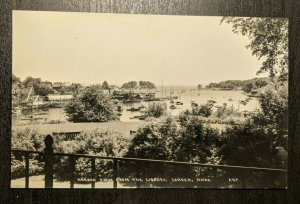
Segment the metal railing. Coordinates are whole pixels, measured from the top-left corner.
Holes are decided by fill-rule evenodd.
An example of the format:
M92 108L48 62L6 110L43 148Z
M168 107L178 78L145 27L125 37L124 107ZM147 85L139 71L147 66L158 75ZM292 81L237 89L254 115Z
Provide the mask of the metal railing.
M70 181L70 188L74 188L74 185L76 181L75 174L75 170L76 160L79 158L83 158L90 159L91 165L91 188L95 188L96 179L96 159L104 160L108 160L112 161L112 174L113 188L118 188L118 180L117 182L119 168L118 170L119 164L123 162L133 162L137 164L166 165L191 167L195 167L208 168L212 171L213 179L216 180L217 176L218 169L228 171L228 170L243 171L259 171L272 174L276 176L277 175L286 175L287 171L283 169L266 168L256 167L237 166L223 165L218 165L195 163L189 162L169 161L161 160L145 159L135 158L115 157L99 156L95 155L77 154L61 153L53 151L53 139L51 135L47 135L45 139L45 147L44 152L40 151L33 151L13 149L12 153L20 154L24 155L25 161L24 176L25 174L25 188L29 188L29 179L30 175L29 170L29 159L31 154L37 154L44 157L45 188L53 188L54 162L56 157L69 157ZM246 187L245 177L241 178L242 187ZM137 170L136 175L141 176L141 171ZM215 183L213 187L218 187L215 180L213 183ZM137 187L140 187L141 182L137 182Z

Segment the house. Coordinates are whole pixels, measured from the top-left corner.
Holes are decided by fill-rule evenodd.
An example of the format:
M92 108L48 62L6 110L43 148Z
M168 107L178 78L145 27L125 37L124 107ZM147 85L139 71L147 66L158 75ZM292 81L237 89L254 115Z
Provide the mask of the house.
M59 91L63 88L64 84L60 82L55 82L52 84L52 88L56 91Z
M17 96L20 92L20 85L18 84L13 84L12 87L12 95Z

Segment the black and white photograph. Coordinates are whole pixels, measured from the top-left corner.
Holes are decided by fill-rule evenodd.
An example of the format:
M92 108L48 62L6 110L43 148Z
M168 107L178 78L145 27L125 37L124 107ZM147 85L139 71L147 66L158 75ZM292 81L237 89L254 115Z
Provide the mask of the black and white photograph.
M225 16L188 16L61 12L35 11L13 11L12 26L12 89L11 188L124 188L182 188L249 189L254 188L287 189L288 134L288 19L280 18L235 17Z

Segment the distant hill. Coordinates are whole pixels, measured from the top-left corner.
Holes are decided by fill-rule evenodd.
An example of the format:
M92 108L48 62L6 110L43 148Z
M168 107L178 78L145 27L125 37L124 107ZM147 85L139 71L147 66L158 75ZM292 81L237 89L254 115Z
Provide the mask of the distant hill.
M222 81L218 83L213 83L213 82L206 86L206 88L212 89L231 90L237 89L241 89L248 93L254 90L255 89L260 88L267 85L271 81L269 77L265 77L263 78L256 78L245 80L230 80Z

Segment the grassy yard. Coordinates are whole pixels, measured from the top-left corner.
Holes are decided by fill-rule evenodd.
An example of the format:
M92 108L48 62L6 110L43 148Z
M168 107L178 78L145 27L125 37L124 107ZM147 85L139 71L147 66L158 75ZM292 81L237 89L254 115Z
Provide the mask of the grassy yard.
M34 125L14 126L13 125L12 130L22 130L28 128L32 128L36 129L41 133L46 135L47 134L52 134L52 132L64 132L73 131L71 132L78 131L87 131L95 129L104 130L114 130L121 133L125 136L129 137L130 135L130 130L137 130L139 126L143 126L143 123L139 122L106 122L104 123L72 123L50 124L38 124Z

